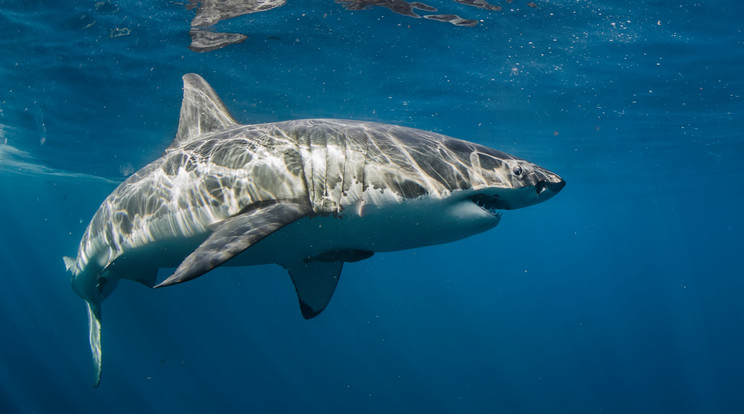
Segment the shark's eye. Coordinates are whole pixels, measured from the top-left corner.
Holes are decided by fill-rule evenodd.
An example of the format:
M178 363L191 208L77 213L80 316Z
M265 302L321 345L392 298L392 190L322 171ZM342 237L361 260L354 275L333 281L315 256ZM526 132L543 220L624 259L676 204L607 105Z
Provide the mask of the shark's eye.
M521 166L517 165L513 168L513 174L517 176L520 176L522 174L522 170Z

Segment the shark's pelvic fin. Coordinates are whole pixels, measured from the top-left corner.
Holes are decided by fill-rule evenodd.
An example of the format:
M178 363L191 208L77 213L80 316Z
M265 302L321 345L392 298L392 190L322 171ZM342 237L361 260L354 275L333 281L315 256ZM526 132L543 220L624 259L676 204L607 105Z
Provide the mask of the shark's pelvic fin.
M102 371L102 358L101 335L101 320L100 305L92 303L91 301L86 301L87 307L89 327L89 338L92 355L94 366L94 372L95 376L94 387L96 387L100 384Z
M229 260L262 239L286 225L308 214L309 208L301 203L283 201L275 204L265 205L227 219L214 226L214 231L204 242L181 263L173 274L155 287L161 287L183 282L196 278Z
M287 266L290 275L296 289L302 314L305 319L310 319L321 313L325 308L329 302L336 288L342 268L343 262L339 261L335 262L327 262L310 260L308 261L301 261Z
M338 261L345 262L355 262L369 258L373 256L375 252L371 251L352 249L340 249L326 252L316 256L306 259L306 261L334 262Z
M224 129L238 124L229 112L214 90L201 76L191 73L183 76L184 92L180 115L178 130L175 139L166 150L177 148L191 141L202 134Z
M122 267L126 267L126 262L137 261L138 259L125 254L117 258L99 273L98 281L100 286L109 283L117 284L119 279L126 278L141 283L146 286L152 288L157 282L158 267L148 265L146 261L140 261L141 264L136 271L131 271L127 274L123 274L118 270ZM104 291L102 290L104 297L107 297L109 293L113 290L113 286Z
M154 269L140 271L142 272L137 275L136 281L143 284L148 287L153 288L157 281L158 268L152 268Z

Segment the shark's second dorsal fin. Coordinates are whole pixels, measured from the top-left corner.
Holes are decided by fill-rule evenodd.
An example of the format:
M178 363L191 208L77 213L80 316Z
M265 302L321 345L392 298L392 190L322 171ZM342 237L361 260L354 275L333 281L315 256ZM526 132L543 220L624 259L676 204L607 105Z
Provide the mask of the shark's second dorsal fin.
M193 140L202 134L238 125L223 103L209 84L199 75L191 73L183 76L184 92L180 115L178 130L175 139L167 149L173 149L181 146Z

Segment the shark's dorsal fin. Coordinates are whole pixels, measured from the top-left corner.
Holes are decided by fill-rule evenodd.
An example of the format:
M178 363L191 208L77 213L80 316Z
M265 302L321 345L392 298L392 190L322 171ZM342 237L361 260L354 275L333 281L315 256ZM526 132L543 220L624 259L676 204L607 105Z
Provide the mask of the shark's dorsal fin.
M167 149L173 149L181 146L193 140L200 135L206 133L227 128L238 124L211 86L199 75L191 73L183 76L184 92L180 115L178 130L175 139Z
M342 261L329 262L315 261L312 260L308 261L301 261L287 266L290 275L295 286L302 314L305 319L310 319L321 313L325 308L329 302L336 288L343 265Z

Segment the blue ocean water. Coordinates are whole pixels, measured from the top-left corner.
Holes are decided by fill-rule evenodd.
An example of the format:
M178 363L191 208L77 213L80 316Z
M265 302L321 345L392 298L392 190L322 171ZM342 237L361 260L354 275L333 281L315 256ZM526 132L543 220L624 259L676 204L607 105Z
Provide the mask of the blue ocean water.
M330 0L292 1L276 9L221 21L216 30L248 34L244 42L201 54L189 50L189 25L196 12L177 2L0 0L0 341L0 412L245 412L682 413L744 413L744 283L742 267L744 119L744 7L741 2L583 1L558 0L498 2L502 11L488 11L444 0L426 2L445 12L480 21L472 28L403 16L381 7L351 11ZM175 136L181 99L181 75L192 72L204 75L243 124L320 117L372 120L430 130L488 145L527 159L559 173L569 184L556 198L524 210L506 211L498 228L455 243L393 253L346 265L332 302L320 316L306 322L300 314L291 280L279 266L220 269L188 283L155 291L125 280L103 305L104 381L94 389L84 302L71 290L61 257L74 254L87 224L103 199L130 173L158 157Z

